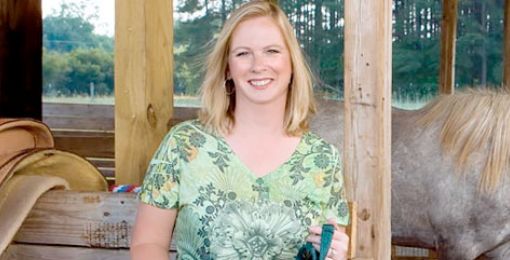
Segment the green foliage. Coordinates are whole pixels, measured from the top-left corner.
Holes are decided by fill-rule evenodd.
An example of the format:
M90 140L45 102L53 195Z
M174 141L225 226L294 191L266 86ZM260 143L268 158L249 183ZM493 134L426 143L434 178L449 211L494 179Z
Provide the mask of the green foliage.
M110 94L113 90L113 41L111 37L97 35L93 33L92 17L86 17L79 5L63 5L59 12L44 19L44 57L43 76L45 93L54 94L81 94L88 93L90 82L95 83L96 93ZM395 0L393 8L393 91L398 97L428 98L438 92L442 6L442 0ZM344 1L336 0L280 0L279 4L288 16L293 25L303 50L319 80L315 90L331 97L341 98L343 92L343 50L344 46L343 23ZM500 85L502 76L503 8L503 0L464 0L459 2L456 54L456 86L461 87L467 85ZM174 27L174 93L184 95L196 95L201 84L203 73L203 62L228 14L246 0L184 0L177 3Z
M95 45L93 32L94 26L90 23L80 17L52 16L48 16L43 21L43 29L44 27L43 39L44 47L50 50L53 50L61 52L67 52L77 48L83 48Z
M44 18L43 23L43 91L45 95L84 95L90 93L91 83L94 87L94 93L98 95L111 95L113 91L113 51L114 43L112 37L94 34L94 27L91 22L96 16L87 16L83 13L84 7L83 2L78 4L63 4L58 12Z
M69 81L68 74L70 69L68 64L69 64L66 54L62 54L57 52L48 51L45 47L43 50L43 63L42 67L43 71L43 89L44 95L51 95L53 96L62 93L63 94L68 92L66 87Z
M102 95L109 95L113 94L113 54L103 49L86 49L78 48L66 53L44 50L43 69L43 75L44 93L47 95L82 95L90 93L90 84L94 84L94 88L95 94Z
M503 0L467 0L459 2L459 11L460 15L458 23L458 28L456 64L456 85L461 87L470 85L493 86L501 85L502 75L503 21Z

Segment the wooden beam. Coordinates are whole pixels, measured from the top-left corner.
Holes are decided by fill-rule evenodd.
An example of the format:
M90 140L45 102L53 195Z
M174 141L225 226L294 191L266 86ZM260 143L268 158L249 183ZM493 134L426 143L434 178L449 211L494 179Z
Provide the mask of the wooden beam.
M457 11L458 1L456 0L443 0L443 13L441 27L441 45L440 68L440 73L439 92L442 94L453 94L455 85L455 66L456 44Z
M115 65L115 138L116 184L141 184L149 161L164 136L168 130L167 123L172 114L173 102L173 49L173 39L172 0L116 0Z
M126 249L123 250L115 249L91 248L56 246L35 245L19 244L11 244L0 257L0 260L15 260L19 259L30 260L38 260L42 259L49 260L60 260L64 259L83 260L95 260L99 259L104 260L123 260L130 259L129 251ZM176 259L176 253L171 251L169 259L174 260Z
M137 201L134 193L88 192L60 191L50 191L41 196L22 225L14 239L16 243L44 244L49 245L63 245L108 248L129 248L130 236L136 213Z
M65 132L59 131L54 133L55 147L64 150L73 152L78 154L84 157L93 157L110 158L114 158L114 133L94 132Z
M43 108L43 122L47 124L52 129L96 130L111 131L113 134L114 126L114 105L92 104L83 104L61 103L49 103L45 102Z
M358 204L357 213L351 217L357 218L357 243L355 259L368 259L389 260L391 256L391 228L390 224L391 204L391 98L392 14L392 0L346 0L345 5L345 83L344 96L345 104L344 155L344 167L346 178L346 184L350 199Z
M510 0L505 0L504 13L504 54L503 52L504 57L503 58L504 62L503 77L503 87L510 92Z
M42 23L41 0L26 0L22 1L14 0L2 0L0 3L0 117L28 117L37 119L41 119L42 91Z

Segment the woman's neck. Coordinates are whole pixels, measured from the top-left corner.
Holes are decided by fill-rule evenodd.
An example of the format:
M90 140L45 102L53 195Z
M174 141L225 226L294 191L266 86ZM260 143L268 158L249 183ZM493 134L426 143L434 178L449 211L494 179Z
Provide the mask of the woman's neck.
M234 113L235 119L235 124L232 133L243 135L260 135L258 136L280 134L285 135L284 124L285 104L281 104L278 102L270 104L265 104L261 105L257 104L248 106L241 106L237 107Z

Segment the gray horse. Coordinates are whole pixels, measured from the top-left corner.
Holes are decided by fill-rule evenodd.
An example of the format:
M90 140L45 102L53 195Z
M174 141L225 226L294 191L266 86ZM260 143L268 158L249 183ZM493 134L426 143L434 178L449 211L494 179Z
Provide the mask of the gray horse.
M437 250L440 259L510 259L510 168L510 94L496 91L470 91L438 98L421 110L411 111L392 109L392 244L430 248ZM322 100L319 105L319 111L312 123L312 129L329 141L337 145L342 151L343 137L343 103L335 101Z

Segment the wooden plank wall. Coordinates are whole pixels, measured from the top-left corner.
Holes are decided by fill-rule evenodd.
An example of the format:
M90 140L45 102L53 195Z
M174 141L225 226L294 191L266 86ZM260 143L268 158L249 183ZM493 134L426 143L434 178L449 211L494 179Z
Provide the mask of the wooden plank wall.
M369 1L347 0L345 4L345 68L344 72L345 76L344 96L345 104L344 157L344 167L346 178L346 185L350 193L350 199L358 203L358 211L352 218L357 218L358 224L356 258L384 260L391 258L391 228L390 224L391 204L391 99L392 15L392 0L375 0Z
M116 0L115 60L115 140L116 182L120 184L140 184L143 179L149 160L168 130L168 119L172 116L173 100L172 96L173 90L172 82L173 78L173 11L172 0Z
M44 103L43 110L43 121L51 127L53 131L63 130L84 131L91 130L97 132L101 131L114 133L114 105L86 104L53 103Z
M455 74L455 66L456 44L457 11L458 1L456 0L443 0L443 17L441 25L441 45L440 68L440 72L439 92L442 94L454 94Z
M41 0L0 0L0 117L28 117L37 119L41 119L42 89L42 23Z
M129 259L129 246L132 228L134 221L137 202L133 193L81 192L67 191L50 191L43 195L38 201L30 213L15 237L13 242L1 256L0 260L23 259L46 259L50 260L71 259L89 260L98 259L112 260ZM175 247L168 245L171 253L170 259L175 259Z
M503 84L504 88L510 91L510 0L505 0L504 11L504 46L503 59L504 63L503 76Z
M54 136L56 148L73 152L85 157L95 165L103 174L108 180L111 185L115 182L114 119L114 105L97 105L54 103L45 103L43 107L43 122L49 125ZM191 119L196 118L198 108L190 107L174 107L176 114L172 119L166 119L169 123L168 128L180 122Z

